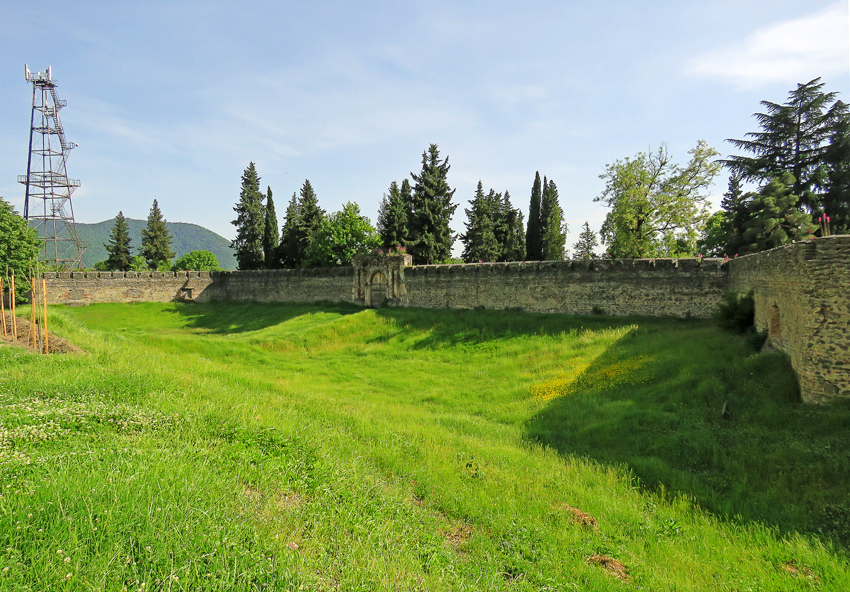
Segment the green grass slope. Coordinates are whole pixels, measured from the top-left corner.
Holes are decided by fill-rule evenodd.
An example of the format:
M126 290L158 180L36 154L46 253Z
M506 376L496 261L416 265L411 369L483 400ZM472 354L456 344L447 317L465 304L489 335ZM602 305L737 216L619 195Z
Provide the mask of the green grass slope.
M788 362L778 354L754 355L740 339L700 322L491 312L399 309L364 310L351 306L168 303L51 309L51 326L89 352L82 355L45 357L0 347L0 590L152 590L845 590L850 571L844 537L850 487L848 406L813 408L800 406ZM724 401L732 417L718 417Z
M223 269L235 270L237 264L230 246L230 241L211 231L198 225L178 222L166 222L167 226L173 237L173 247L179 257L194 250L206 250L214 253ZM90 269L97 263L107 258L107 252L103 245L109 241L110 234L115 222L114 219L92 224L76 223L78 235L83 242L87 244L87 248L83 255L83 266ZM144 220L126 219L131 240L132 253L137 254L141 244L141 232L148 222Z

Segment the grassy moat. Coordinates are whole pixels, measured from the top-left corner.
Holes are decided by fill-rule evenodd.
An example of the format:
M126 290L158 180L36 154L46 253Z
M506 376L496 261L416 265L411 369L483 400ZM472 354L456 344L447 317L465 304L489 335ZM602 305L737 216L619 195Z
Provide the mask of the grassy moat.
M755 354L744 339L721 331L708 322L595 316L541 315L507 311L369 310L339 305L181 304L176 303L52 308L49 327L88 353L43 356L0 346L0 590L847 590L850 573L850 405L803 406L787 359L781 353Z

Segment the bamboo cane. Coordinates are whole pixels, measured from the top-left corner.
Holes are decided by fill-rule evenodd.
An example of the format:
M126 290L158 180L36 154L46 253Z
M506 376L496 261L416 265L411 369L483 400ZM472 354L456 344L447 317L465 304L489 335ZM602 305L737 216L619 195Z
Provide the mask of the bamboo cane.
M37 335L36 312L37 308L36 283L34 275L31 279L31 332L32 336L31 341L33 349L37 349Z
M44 351L45 354L49 353L49 337L47 317L47 292L46 279L42 277L42 288L43 310L43 329Z
M7 334L5 314L5 301L3 291L3 279L0 275L0 318L2 318L2 328L4 340L7 338Z
M12 333L13 341L17 341L17 333L16 310L16 298L15 277L14 272L11 276L11 303L12 325Z

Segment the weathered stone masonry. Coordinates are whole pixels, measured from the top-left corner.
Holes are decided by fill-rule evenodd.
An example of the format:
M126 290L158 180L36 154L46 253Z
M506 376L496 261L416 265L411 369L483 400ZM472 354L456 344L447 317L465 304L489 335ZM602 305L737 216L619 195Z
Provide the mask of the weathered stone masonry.
M76 304L107 302L250 300L264 302L351 302L368 306L389 305L431 308L520 308L527 311L587 314L595 310L616 315L687 316L708 317L717 306L724 290L731 289L743 294L753 291L756 304L756 326L769 332L770 343L786 351L799 378L804 399L813 403L850 395L850 236L836 236L795 244L725 262L717 259L668 259L490 263L458 265L411 266L407 255L357 257L353 267L325 269L294 269L235 272L123 273L84 272L47 273L49 302Z

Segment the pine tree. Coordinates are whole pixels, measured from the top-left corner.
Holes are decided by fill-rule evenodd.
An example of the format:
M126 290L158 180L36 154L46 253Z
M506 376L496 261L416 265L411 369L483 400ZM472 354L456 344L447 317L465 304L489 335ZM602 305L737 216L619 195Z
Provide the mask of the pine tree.
M277 259L277 255L279 243L279 236L278 223L273 198L273 194L271 188L267 186L263 241L263 246L264 258L267 268L275 268L279 266Z
M129 230L123 212L119 211L111 231L108 243L103 243L108 255L106 262L106 268L110 270L121 271L126 271L130 270L131 260L131 252Z
M723 219L721 223L721 231L724 241L722 248L722 253L731 256L740 252L747 245L744 235L750 220L752 207L749 198L745 199L742 189L741 174L733 173L729 179L727 191L723 196L720 207L723 214Z
M500 254L500 247L495 236L493 220L495 216L494 205L499 204L492 189L489 196L485 196L482 184L479 180L475 196L471 202L471 209L464 209L468 220L465 224L467 231L461 238L464 245L463 258L464 262L492 262L497 260Z
M250 162L242 176L240 198L234 210L237 214L237 219L231 222L236 226L237 233L236 237L231 243L231 247L235 252L238 269L243 270L260 269L264 267L263 241L265 221L265 209L263 203L263 196L260 190L259 178L253 162Z
M410 173L414 182L411 215L408 222L409 236L409 250L415 264L438 263L449 260L454 237L449 222L457 206L451 202L455 191L447 184L447 174L450 168L448 157L443 161L440 160L438 146L432 143L422 156L422 169L419 175Z
M732 144L754 156L731 156L721 162L742 176L743 180L755 181L763 186L786 172L792 174L795 180L790 192L800 197L800 204L811 212L822 211L819 192L826 180L825 159L829 139L833 134L836 124L848 117L848 105L836 100L836 92L823 92L824 83L816 78L790 91L786 102L782 105L768 101L760 102L767 112L754 114L763 131L747 133L748 139L728 139Z
M384 248L389 249L407 245L408 237L408 223L411 195L409 182L404 179L401 187L394 181L390 184L389 195L385 194L381 203L378 216L377 225L381 238L381 243Z
M526 240L526 260L543 260L543 248L541 222L541 209L542 191L539 171L536 173L532 188L527 225Z
M543 260L563 260L565 256L565 245L568 228L564 220L563 211L559 204L557 187L553 181L545 181L545 176L542 195L540 216L541 220L542 253Z
M752 215L743 236L746 242L741 252L752 253L774 248L786 243L804 239L811 235L817 227L811 220L811 216L798 208L799 197L791 193L795 178L789 173L784 173L781 177L773 180L756 194L747 195L750 199Z
M150 269L158 269L167 265L176 254L172 246L172 237L158 206L157 200L154 200L147 221L147 225L141 232L141 242L140 255L144 257Z
M592 231L587 221L585 221L582 232L578 235L578 240L573 246L573 258L581 260L589 260L597 258L594 249L599 245L596 233Z
M522 212L512 206L509 192L505 191L504 195L501 199L498 207L494 225L494 231L500 250L498 261L521 261L525 259L526 242Z

